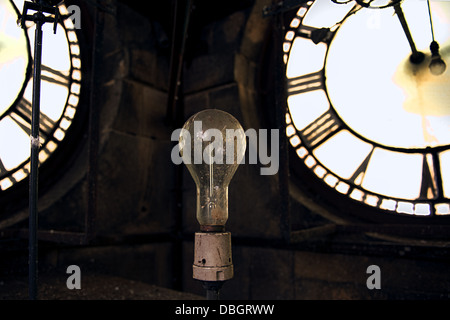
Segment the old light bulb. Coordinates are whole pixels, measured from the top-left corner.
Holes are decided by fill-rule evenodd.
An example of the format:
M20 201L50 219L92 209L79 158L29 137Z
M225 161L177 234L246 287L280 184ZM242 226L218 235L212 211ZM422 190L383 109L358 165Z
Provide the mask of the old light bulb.
M202 231L222 231L228 218L228 186L240 163L244 156L246 145L245 133L238 121L228 113L215 109L207 109L192 116L184 125L180 135L180 152L184 162L193 178L197 188L197 206L196 215Z
M213 299L218 298L218 292L223 282L233 277L233 267L231 255L231 234L225 231L225 225L228 219L228 186L244 156L246 147L246 138L244 130L238 121L229 113L215 109L207 109L197 113L187 120L180 133L179 142L180 154L195 182L197 199L196 217L200 225L200 231L195 234L193 273L193 278L202 281L207 291L207 297Z

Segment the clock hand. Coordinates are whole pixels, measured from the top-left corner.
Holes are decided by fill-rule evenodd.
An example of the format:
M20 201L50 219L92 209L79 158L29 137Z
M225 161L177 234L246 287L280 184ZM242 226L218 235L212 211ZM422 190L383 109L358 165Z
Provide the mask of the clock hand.
M395 3L394 8L395 12L401 24L406 36L409 43L412 51L412 55L410 57L410 61L415 64L420 64L424 59L425 55L421 52L417 50L407 23L402 9L400 5L400 3Z
M432 36L432 41L430 45L430 50L432 55L431 60L429 67L432 74L435 75L440 75L444 73L446 69L446 65L444 61L442 59L439 53L439 45L435 40L434 35L434 31L431 13L430 4L429 0L427 0L429 18L430 20L430 24Z

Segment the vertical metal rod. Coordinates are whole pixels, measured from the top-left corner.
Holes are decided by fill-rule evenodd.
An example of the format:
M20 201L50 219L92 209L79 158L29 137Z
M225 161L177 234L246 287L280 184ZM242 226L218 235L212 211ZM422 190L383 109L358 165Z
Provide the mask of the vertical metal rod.
M85 242L88 242L94 238L95 234L95 224L97 212L97 205L98 191L97 187L98 177L98 167L99 131L100 111L98 106L99 94L97 89L101 87L100 76L100 72L98 66L102 58L103 36L105 20L105 11L96 6L95 11L94 39L93 44L91 82L89 117L89 138L88 155L89 159L88 164L88 211L85 220Z
M207 289L206 292L206 299L209 300L219 300L219 290L213 289Z
M180 116L176 109L180 98L181 80L186 43L190 18L193 6L193 0L187 0L183 20L182 19L183 24L181 32L178 30L179 16L180 15L178 6L179 0L175 0L174 15L174 19L172 41L171 61L170 63L169 78L168 101L166 119L166 123L173 125L178 120L176 116ZM181 39L179 39L180 35Z
M33 86L32 109L31 130L31 134L30 138L31 142L30 171L29 200L29 298L33 300L37 299L38 264L38 243L37 239L38 219L38 211L37 207L38 193L38 177L39 155L40 140L39 139L40 96L42 49L42 37L43 14L39 12L35 14L36 20L34 55Z
M279 130L279 155L280 159L278 175L279 179L280 212L280 232L283 238L288 242L290 241L291 231L291 217L290 208L289 185L289 147L286 134L286 114L287 110L286 101L286 81L279 81L279 79L284 79L286 74L285 65L283 59L283 55L281 51L285 30L283 13L279 13L275 17L274 25L275 49L276 66L275 73L275 80L276 85L275 90L276 118L277 129Z
M181 10L179 4L180 0L175 0L173 10L174 14L172 40L172 45L170 62L168 99L166 119L166 123L177 128L182 125L184 118L184 107L182 75L183 68L184 54L188 33L189 21L193 6L193 0L187 0L184 9L184 16L181 16ZM183 166L176 166L175 171L175 201L176 205L175 214L175 224L174 228L175 232L173 270L173 288L181 291L183 286L182 282L183 264L182 258L183 248L183 244L181 239L183 230ZM179 23L183 23L180 31Z
M206 299L209 300L220 300L220 291L222 287L224 282L220 281L203 281L203 288L205 289L206 293Z

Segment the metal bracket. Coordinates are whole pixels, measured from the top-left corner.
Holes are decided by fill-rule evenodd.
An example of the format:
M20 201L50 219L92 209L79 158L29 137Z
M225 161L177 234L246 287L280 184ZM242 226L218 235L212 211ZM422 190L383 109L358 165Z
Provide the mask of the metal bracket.
M25 22L30 21L37 22L39 21L43 23L49 22L53 22L53 28L54 34L56 34L58 22L61 20L60 13L58 7L53 7L45 5L41 3L37 3L26 1L25 0L23 10L23 14L19 15L18 22L20 24L21 28L26 29ZM37 12L32 15L27 14L28 10L32 10ZM45 16L44 13L53 14L55 17L49 16Z

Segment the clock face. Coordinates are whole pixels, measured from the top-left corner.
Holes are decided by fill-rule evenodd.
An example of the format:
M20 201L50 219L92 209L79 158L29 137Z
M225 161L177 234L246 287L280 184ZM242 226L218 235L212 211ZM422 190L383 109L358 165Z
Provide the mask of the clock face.
M0 191L8 190L21 181L28 177L30 169L30 146L32 95L32 77L34 38L35 27L33 22L26 22L26 30L19 27L17 23L18 14L22 12L24 1L18 1L0 0L0 126ZM81 66L80 49L72 20L68 18L58 25L56 34L53 33L53 23L46 23L43 27L40 113L40 128L39 133L41 146L39 153L39 163L42 164L52 157L64 139L77 113L81 86ZM61 15L67 15L68 11L64 5L59 5Z
M411 49L399 19L389 1L376 1L371 4L381 8L374 9L351 1L316 0L303 3L286 31L283 47L287 84L287 136L303 165L335 192L362 204L400 215L432 216L439 215L450 215L450 70L438 76L431 74L429 67L431 56L429 48L432 38L427 1L407 0L400 3L417 49L425 54L425 60L419 64L410 63ZM442 59L450 64L450 2L430 1L435 41L439 42Z

